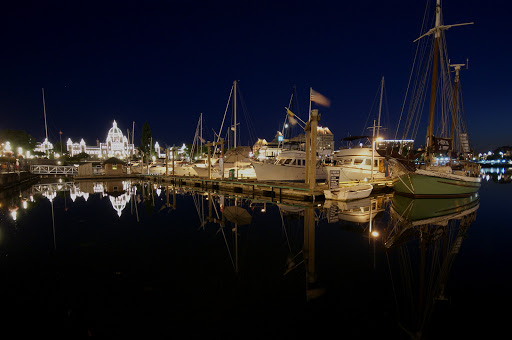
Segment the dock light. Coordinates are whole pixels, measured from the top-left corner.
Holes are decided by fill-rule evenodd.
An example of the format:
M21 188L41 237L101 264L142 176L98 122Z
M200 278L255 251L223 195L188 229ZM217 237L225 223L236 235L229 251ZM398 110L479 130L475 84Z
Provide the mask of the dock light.
M377 238L379 235L380 234L376 231L372 231L371 234L373 237Z
M18 147L17 152L18 150L18 155L22 155L23 154L23 150L22 147Z
M13 221L16 221L17 217L17 211L15 210L14 209L11 213L11 214Z
M262 208L261 211L263 213L267 210L264 208Z

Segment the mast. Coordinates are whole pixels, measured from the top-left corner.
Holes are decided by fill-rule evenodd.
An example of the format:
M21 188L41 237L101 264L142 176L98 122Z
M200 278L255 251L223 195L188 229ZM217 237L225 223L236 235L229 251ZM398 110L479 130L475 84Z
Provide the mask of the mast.
M379 137L380 125L381 112L382 106L383 93L384 83L384 77L383 75L381 82L381 87L380 100L378 116L377 129L377 137Z
M133 120L132 127L132 135L131 133L132 141L131 139L132 148L130 148L130 156L133 157L134 149L134 145L133 147L134 141L134 129L135 123Z
M451 131L450 135L451 141L451 151L453 151L453 147L455 139L455 122L457 118L457 99L458 95L459 79L459 73L462 66L465 66L465 64L452 64L451 67L454 67L455 71L454 87L453 98L453 109L452 114Z
M42 88L43 107L44 114L45 130L46 141L48 141L47 124L46 116L45 99L44 92L44 88Z
M434 120L435 106L437 87L437 81L439 50L439 45L441 20L440 15L441 9L440 0L437 0L436 9L436 15L434 31L434 55L432 71L431 98L430 96L429 124L427 130L426 143L426 147L427 155L430 155L432 153L433 145L433 136ZM429 160L426 161L430 162Z
M236 79L233 83L234 91L234 144L233 144L235 149L237 146L237 127L236 104L236 96L237 83Z
M202 155L202 154L203 143L204 145L203 140L204 142L202 132L203 128L202 121L202 112L200 115L200 140L201 146L200 151L200 155Z
M441 31L446 30L452 27L474 24L472 23L474 22L448 25L441 25L441 0L436 0L436 12L435 27L431 29L427 32L415 40L413 41L415 42L427 36L434 34L434 56L432 72L432 76L431 93L429 115L429 122L426 139L426 153L428 157L433 151L433 141L434 119L437 85L439 57L440 56L439 45L441 35ZM429 162L429 156L425 161Z

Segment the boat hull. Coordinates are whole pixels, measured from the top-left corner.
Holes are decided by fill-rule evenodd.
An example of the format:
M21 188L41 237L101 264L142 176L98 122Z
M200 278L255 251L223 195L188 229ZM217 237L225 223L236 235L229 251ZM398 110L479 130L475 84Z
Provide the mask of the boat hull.
M409 197L418 198L448 198L465 197L470 196L479 190L480 186L480 178L463 176L437 174L432 171L425 171L421 172L416 172L400 175L394 184L393 188L397 194Z
M305 181L305 166L285 166L277 164L267 163L258 163L254 162L253 165L257 180L262 181L280 181L301 182ZM323 181L326 179L326 175L321 167L316 167L316 181Z
M373 174L373 179L377 179L379 180L388 178L385 173L375 170L360 168L356 167L340 166L324 166L324 171L328 177L329 171L336 170L340 170L339 181L363 181L368 180L372 178L372 172Z
M368 197L371 193L373 189L373 185L355 185L357 186L343 187L337 189L325 190L324 191L325 200L326 199L338 200L342 201L355 200L364 198Z

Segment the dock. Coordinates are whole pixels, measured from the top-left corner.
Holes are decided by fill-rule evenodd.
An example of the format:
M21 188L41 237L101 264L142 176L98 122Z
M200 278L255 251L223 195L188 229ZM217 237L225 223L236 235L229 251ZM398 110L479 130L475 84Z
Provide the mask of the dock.
M317 183L312 190L306 183L290 182L266 181L259 181L251 179L209 179L202 177L189 177L173 175L139 175L139 177L164 186L171 185L182 188L187 190L237 194L252 199L262 198L271 202L281 202L285 200L312 202L322 201L325 199L324 194L324 190L328 188L327 184L322 182ZM393 182L389 180L372 181L375 192L391 187ZM360 182L340 182L340 186L350 186Z

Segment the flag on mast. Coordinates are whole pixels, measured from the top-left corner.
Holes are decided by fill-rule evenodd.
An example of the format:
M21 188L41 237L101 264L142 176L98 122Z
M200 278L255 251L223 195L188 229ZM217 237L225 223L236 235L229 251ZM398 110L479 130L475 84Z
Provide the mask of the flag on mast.
M310 91L310 101L314 102L322 106L329 107L330 107L330 100L321 94L317 92L311 88Z
M296 125L297 123L297 121L295 117L295 114L290 110L286 107L285 108L287 112L288 118L288 119L292 125Z

